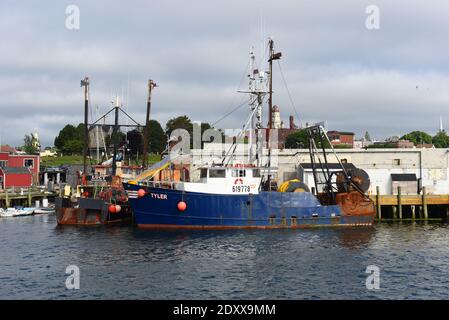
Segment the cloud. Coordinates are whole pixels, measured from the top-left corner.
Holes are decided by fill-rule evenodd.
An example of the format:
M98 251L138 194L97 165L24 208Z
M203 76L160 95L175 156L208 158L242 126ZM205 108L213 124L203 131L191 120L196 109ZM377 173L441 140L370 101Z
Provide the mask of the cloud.
M160 86L154 90L152 116L163 124L172 117L186 114L194 120L214 122L247 98L236 91L245 87L249 48L253 45L258 52L261 45L261 18L263 22L263 36L275 38L276 49L282 51L282 71L302 123L326 120L331 129L354 131L360 137L366 129L377 139L414 130L436 131L440 115L449 120L448 103L449 67L447 34L449 3L437 0L424 2L415 0L405 2L381 0L375 1L380 9L380 30L370 31L365 28L366 8L372 1L343 0L339 1L208 1L188 2L177 0L135 1L129 4L116 1L74 1L42 2L5 0L0 5L0 34L3 48L0 52L0 133L3 142L20 145L25 134L37 130L44 146L51 145L59 130L67 123L77 124L83 120L83 94L78 82L86 75L91 77L92 117L95 118L95 104L103 112L107 111L115 94L123 95L129 112L139 123L144 120L148 78L154 79ZM295 113L279 70L275 64L274 84L275 103L281 106L282 117L287 124L288 115ZM81 28L77 32L65 29L65 7L73 3L79 5ZM223 128L240 128L249 109L243 107L219 123Z

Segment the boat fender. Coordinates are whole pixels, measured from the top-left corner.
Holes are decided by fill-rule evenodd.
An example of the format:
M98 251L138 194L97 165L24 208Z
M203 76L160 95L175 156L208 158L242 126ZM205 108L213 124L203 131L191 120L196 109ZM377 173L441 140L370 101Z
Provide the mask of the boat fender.
M187 206L186 202L182 201L180 201L179 203L178 201L177 207L179 211L185 211L187 207Z
M146 191L143 189L139 189L137 193L138 195L138 197L142 197L146 195Z
M122 209L120 205L116 205L115 207L116 209L116 213L119 213L121 210Z
M116 206L111 204L108 209L109 212L111 213L115 213L117 209Z

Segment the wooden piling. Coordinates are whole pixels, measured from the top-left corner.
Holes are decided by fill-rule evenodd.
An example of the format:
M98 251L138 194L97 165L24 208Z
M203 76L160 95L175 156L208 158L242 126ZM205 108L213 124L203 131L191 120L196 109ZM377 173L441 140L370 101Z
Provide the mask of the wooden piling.
M5 188L5 204L7 208L10 207L9 195L8 194L8 189Z
M402 220L402 207L401 192L401 188L402 187L398 186L398 211L399 219Z
M397 210L397 206L392 206L393 219L396 220L398 219Z
M376 200L377 216L380 221L381 219L381 210L380 193L380 187L378 186L376 186Z
M412 219L413 220L417 219L416 218L416 207L415 205L411 205Z
M28 206L31 207L32 205L32 199L31 192L31 188L28 188Z
M427 202L426 191L426 187L423 187L422 192L422 204L423 208L424 218L426 221L428 218L428 211Z

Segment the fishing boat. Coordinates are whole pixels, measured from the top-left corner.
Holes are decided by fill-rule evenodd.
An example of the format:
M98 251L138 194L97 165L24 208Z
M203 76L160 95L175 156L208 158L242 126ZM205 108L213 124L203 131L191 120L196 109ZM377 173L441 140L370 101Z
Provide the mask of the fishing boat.
M305 184L298 180L288 181L280 181L276 174L276 169L271 166L270 133L272 129L272 62L281 58L281 53L275 53L273 49L273 41L269 40L269 72L261 73L254 66L255 56L251 51L251 66L249 76L249 90L245 92L250 94L250 115L241 135L247 132L254 132L256 143L255 153L248 163L235 163L233 160L234 144L226 153L221 163L200 167L200 181L160 181L157 177L161 170L166 170L175 163L177 155L170 154L159 163L155 164L135 179L124 183L137 226L141 228L178 228L201 229L250 228L298 228L321 227L367 227L373 224L376 209L371 199L365 195L360 182L361 177L357 173L347 171L333 151L342 170L336 173L329 171L325 145L328 138L324 129L320 124L306 128L309 139L309 147L315 182L315 192L310 192ZM267 129L262 126L262 104L268 95L269 123ZM269 155L264 163L261 153L263 149L263 129L266 133L266 146ZM242 140L240 135L233 144Z
M132 220L132 214L131 209L127 201L127 196L122 184L122 178L117 173L117 163L119 158L117 138L120 126L119 123L119 112L123 113L133 121L134 121L120 106L118 96L115 105L112 109L93 123L88 123L89 105L89 78L87 77L81 81L81 86L84 87L85 117L85 135L83 157L83 173L77 177L76 186L66 186L66 188L60 197L56 197L55 202L56 219L58 225L105 225L123 223L130 223ZM111 139L113 142L113 156L105 162L103 164L111 169L110 173L100 176L87 174L87 157L89 146L89 128L100 127L99 121L113 112L115 115Z

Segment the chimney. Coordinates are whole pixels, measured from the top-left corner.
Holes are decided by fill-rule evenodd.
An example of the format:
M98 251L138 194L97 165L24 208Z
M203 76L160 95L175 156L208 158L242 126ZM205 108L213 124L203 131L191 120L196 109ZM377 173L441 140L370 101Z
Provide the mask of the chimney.
M289 120L289 125L290 129L297 129L297 127L294 122L294 118L293 115L290 115Z

